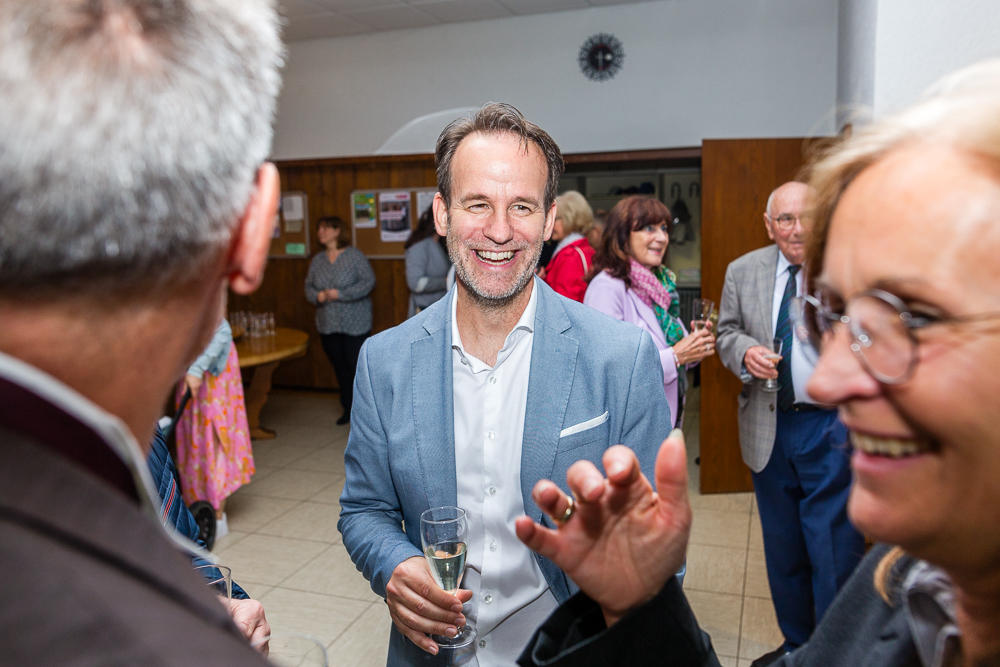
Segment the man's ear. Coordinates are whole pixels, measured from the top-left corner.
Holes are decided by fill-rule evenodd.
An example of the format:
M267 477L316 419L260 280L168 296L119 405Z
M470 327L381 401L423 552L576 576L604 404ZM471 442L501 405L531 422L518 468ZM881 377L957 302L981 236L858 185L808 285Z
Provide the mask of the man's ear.
M266 162L258 169L255 189L244 213L240 220L230 248L226 271L231 289L238 294L249 294L256 290L262 282L273 231L280 192L280 178L276 168L271 162Z
M546 216L543 237L543 241L548 241L551 237L554 227L554 223L557 216L557 204L554 200Z
M775 239L774 235L771 228L770 219L768 214L764 212L763 217L765 224L765 228L770 240L774 241Z
M447 207L440 192L434 194L433 209L435 225L435 229L438 235L443 237L447 237L448 216Z

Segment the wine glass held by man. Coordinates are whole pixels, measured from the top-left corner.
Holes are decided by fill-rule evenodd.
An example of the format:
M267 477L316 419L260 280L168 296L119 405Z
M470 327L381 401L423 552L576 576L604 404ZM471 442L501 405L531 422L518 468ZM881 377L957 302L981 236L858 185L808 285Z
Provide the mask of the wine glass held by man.
M680 424L687 384L686 371L715 352L715 339L709 322L702 328L690 334L681 319L680 302L675 275L664 265L672 223L671 213L663 203L647 197L633 196L621 200L608 215L600 246L594 257L592 276L583 300L585 304L615 318L635 325L647 331L658 349L664 380L664 388L670 407L674 427Z
M990 61L951 75L915 107L859 130L820 159L812 171L814 225L806 263L812 300L796 330L807 329L820 356L807 389L819 402L836 405L851 432L853 481L848 508L852 523L878 543L849 579L807 643L777 661L777 665L995 665L1000 663L1000 443L996 420L1000 404L1000 224L1000 61ZM582 502L557 532L518 519L521 538L565 569L593 600L571 599L547 621L521 658L521 664L578 665L610 653L622 664L652 664L678 647L692 654L670 664L718 664L710 645L701 635L679 588L671 583L670 568L622 568L616 558L650 544L675 563L687 537L687 502L677 458L683 458L677 443L668 439L657 462L658 495L640 477L622 478L621 469L632 467L631 454L607 466L610 482L587 463L571 469L570 486ZM550 516L563 516L569 498L543 481L534 494ZM558 629L600 609L613 632L595 626L572 637Z

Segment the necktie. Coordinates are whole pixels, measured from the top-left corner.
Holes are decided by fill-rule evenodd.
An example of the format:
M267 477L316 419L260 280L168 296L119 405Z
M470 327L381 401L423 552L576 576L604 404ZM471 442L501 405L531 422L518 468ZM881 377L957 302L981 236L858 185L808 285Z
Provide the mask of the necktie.
M796 295L796 274L801 266L791 265L788 269L789 275L780 305L775 336L783 341L782 346L782 358L779 362L777 368L779 376L778 405L782 411L788 411L795 402L795 394L791 371L792 337L789 316L790 302Z

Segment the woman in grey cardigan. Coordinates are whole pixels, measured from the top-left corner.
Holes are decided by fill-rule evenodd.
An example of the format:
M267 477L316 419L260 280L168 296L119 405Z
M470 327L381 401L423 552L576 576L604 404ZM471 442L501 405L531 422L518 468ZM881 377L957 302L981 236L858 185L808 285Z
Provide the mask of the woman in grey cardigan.
M342 425L350 421L354 378L361 346L372 330L372 303L369 296L375 285L375 276L367 259L358 249L348 245L342 231L343 223L338 216L320 218L317 233L319 241L326 249L313 257L305 283L306 299L316 307L316 325L324 349L334 369L340 389L341 403L345 411L336 423Z
M405 245L406 278L411 293L409 304L408 318L444 296L447 291L446 280L451 264L447 254L442 246L441 237L437 235L434 224L433 209L429 208L421 217L416 228Z

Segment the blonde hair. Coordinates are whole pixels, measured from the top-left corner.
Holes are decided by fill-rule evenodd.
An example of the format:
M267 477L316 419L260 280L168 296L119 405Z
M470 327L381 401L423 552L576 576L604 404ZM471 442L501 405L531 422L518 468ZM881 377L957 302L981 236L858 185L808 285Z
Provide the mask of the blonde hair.
M809 169L809 184L816 190L813 205L813 225L807 252L808 279L811 283L822 271L828 227L841 195L860 172L895 150L920 143L950 145L1000 165L1000 59L992 59L965 68L945 77L932 86L921 100L908 109L863 128L854 130L853 134L827 148Z
M821 273L830 221L842 195L857 175L895 150L918 144L940 144L949 145L985 159L1000 167L1000 59L993 59L965 68L940 80L912 107L865 127L827 148L809 169L809 183L814 189L812 232L809 239L806 262L810 284ZM905 554L901 547L894 547L881 559L874 573L874 588L887 603L893 604L892 590L898 585L894 567Z
M594 225L594 215L591 207L583 195L577 191L568 191L556 197L557 209L557 215L562 218L564 231L567 235L574 232L584 235L588 234Z

